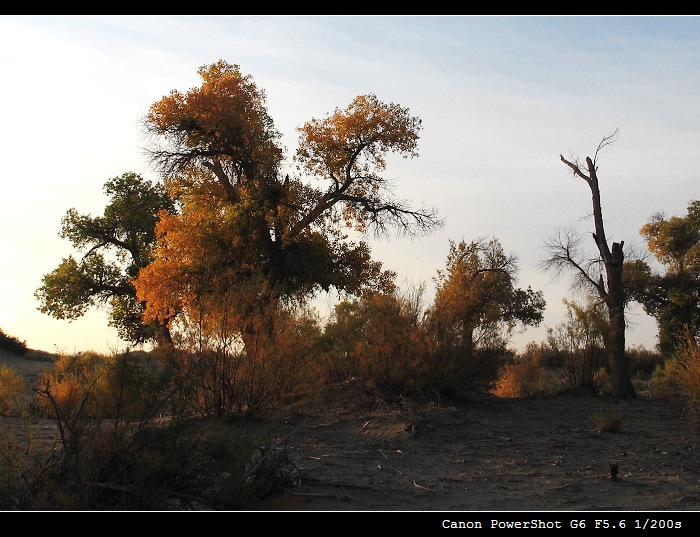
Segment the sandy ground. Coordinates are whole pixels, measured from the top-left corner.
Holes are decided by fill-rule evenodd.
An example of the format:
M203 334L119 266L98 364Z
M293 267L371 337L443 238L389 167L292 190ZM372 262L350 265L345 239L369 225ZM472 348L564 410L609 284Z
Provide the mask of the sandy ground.
M297 497L296 507L308 510L507 511L697 511L700 507L700 437L696 419L691 418L679 402L644 399L625 401L582 394L568 394L543 399L511 400L488 398L453 404L428 405L410 412L383 409L349 412L342 402L288 418L282 435L299 474L298 485L287 490L290 497ZM623 418L618 432L602 432L596 427L594 417L601 412L612 412ZM617 465L617 473L612 476L611 465Z

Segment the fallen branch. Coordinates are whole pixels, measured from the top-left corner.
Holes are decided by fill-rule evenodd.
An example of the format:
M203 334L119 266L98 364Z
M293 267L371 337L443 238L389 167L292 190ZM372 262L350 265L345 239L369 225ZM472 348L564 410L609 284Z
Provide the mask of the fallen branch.
M413 483L416 488L424 490L428 492L435 492L434 489L430 489L420 485L415 481L417 480L413 480Z

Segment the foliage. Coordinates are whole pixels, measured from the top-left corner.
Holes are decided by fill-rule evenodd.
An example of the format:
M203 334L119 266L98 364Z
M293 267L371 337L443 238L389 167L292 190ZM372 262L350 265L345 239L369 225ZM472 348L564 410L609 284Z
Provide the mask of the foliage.
M508 354L505 348L516 325L537 326L541 321L545 303L541 292L535 292L529 286L526 290L514 287L518 269L516 256L505 254L498 238L474 240L470 243L451 241L445 271L440 270L435 278L436 288L434 303L426 312L426 323L431 345L432 369L438 377L440 389L446 393L456 393L468 389L489 389Z
M664 360L662 355L658 352L647 349L643 345L626 349L629 357L631 370L635 372L642 377L646 377L652 374L656 368L662 364Z
M0 364L0 416L9 414L16 406L19 399L26 389L26 384L23 377L13 368L4 364Z
M254 339L245 350L240 336L235 330L223 325L226 314L218 316L223 322L218 328L206 331L204 323L183 324L179 330L178 350L165 351L184 392L183 401L194 413L203 417L234 418L262 418L272 409L316 385L317 372L313 365L318 362L320 329L317 316L305 309L297 310L282 309L262 316L257 322L267 325L268 329L256 329ZM275 316L274 322L268 323L271 315Z
M334 314L325 327L323 338L326 380L336 382L359 380L367 391L389 402L395 402L404 398L421 398L435 395L458 396L474 390L488 390L508 352L501 348L485 348L473 349L468 352L455 352L454 348L440 343L422 305L422 287L407 293L368 293L352 301L344 301L336 306Z
M686 401L691 412L697 413L700 406L700 346L696 337L691 330L686 330L682 340L677 344L673 356L669 358L653 372L651 387L653 396L657 398L669 398L680 397Z
M413 303L396 293L387 294L378 292L366 294L358 300L342 302L336 306L334 316L326 326L324 335L328 343L326 357L330 374L340 381L358 377L366 390L389 401L396 400L404 396L413 397L420 396L434 389L434 376L430 366L428 342Z
M351 355L356 360L360 378L366 389L381 396L386 400L394 400L402 396L421 396L433 388L433 380L429 366L427 339L408 301L395 294L369 293L360 301L348 307L336 310L336 315L342 324L354 324L356 328L354 342ZM357 318L353 321L343 320L343 315Z
M129 418L155 412L166 412L165 404L172 388L169 369L155 360L153 355L141 352L133 353L127 351L109 356L92 352L60 356L53 367L41 374L37 384L38 393L37 406L44 415L58 418L80 408L82 415L88 418L112 418L116 417ZM48 392L52 397L45 397Z
M518 269L516 256L506 255L498 239L487 240L479 239L468 244L463 241L456 243L451 241L445 271L439 271L435 279L437 288L434 305L429 314L437 335L443 343L469 352L477 348L504 348L514 328L519 323L523 326L537 326L542 321L545 302L541 292L535 292L529 287L525 290L514 287Z
M37 485L41 480L44 474L53 470L56 466L52 456L56 447L55 442L44 442L40 441L42 425L32 421L30 416L24 415L21 424L15 423L6 423L0 418L0 510L6 511L29 509L32 502L27 499L32 497Z
M58 267L42 278L42 286L34 293L40 302L39 311L58 319L74 320L82 316L91 306L108 305L110 312L110 325L116 328L121 338L134 343L141 343L157 337L168 337L156 323L148 323L143 320L144 305L137 300L132 280L150 263L155 240L155 224L161 211L165 214L174 211L174 204L160 185L155 185L132 172L108 180L104 186L105 194L111 199L102 216L95 217L79 214L75 208L69 209L62 220L61 237L69 240L77 250L87 252L77 261L72 255L62 260Z
M415 157L420 121L398 105L386 105L373 96L358 96L346 110L338 110L324 120L312 120L299 129L301 136L296 158L299 169L327 186L320 188L301 178L282 174L283 153L277 132L265 106L265 95L250 77L242 75L238 66L221 61L199 69L202 85L185 93L174 91L151 106L145 125L154 140L150 154L163 173L170 193L180 202L180 213L163 217L157 228L158 244L154 262L140 274L136 282L138 298L146 303L147 318L167 322L177 314L192 317L212 327L218 325L216 306L228 292L235 292L237 300L230 305L227 326L235 326L249 355L253 353L255 319L286 301L302 301L319 291L333 289L354 295L370 288L388 289L393 285L393 273L382 272L380 263L372 261L367 243L350 241L345 227L383 229L395 223L403 231L426 230L440 223L432 212L411 210L388 194L387 181L378 174L386 164L385 156L392 152L408 157Z
M529 344L523 352L515 355L513 361L504 364L499 371L498 378L491 392L498 397L511 398L522 398L533 397L555 393L559 387L559 383L548 366L547 349L544 344L537 345L533 342Z
M652 373L651 381L649 383L650 398L659 399L675 399L681 397L681 391L678 382L680 364L677 357L666 358Z
M0 486L0 506L4 509L37 510L90 510L245 509L264 499L282 485L294 469L283 445L275 444L268 434L252 434L219 420L195 420L177 399L179 379L155 360L162 354L135 353L108 357L92 353L85 356L65 357L58 361L56 375L50 377L36 393L52 410L58 426L57 445L37 446L28 438L24 447L12 441L11 430L0 435L0 475L9 476ZM80 392L78 397L66 398L62 390L53 390L67 380Z
M596 393L602 390L606 377L605 373L604 336L608 324L596 304L590 296L587 305L581 305L571 301L563 300L567 310L567 320L561 323L554 329L548 329L548 345L553 351L564 355L561 372L561 381L565 387L573 389L586 388Z
M515 288L514 283L518 268L515 257L505 255L497 239L474 241L470 244L451 242L446 271L438 271L436 296L432 306L424 310L420 298L422 291L402 297L399 293L367 293L353 302L343 302L336 307L334 319L326 326L325 336L328 343L326 353L329 374L336 380L360 377L367 388L384 397L425 395L431 393L455 395L472 390L488 390L507 356L506 346L510 335L519 322L524 326L540 324L545 303L540 292Z
M635 297L643 304L645 311L657 320L659 331L658 350L668 357L672 354L677 341L683 338L686 330L691 330L696 336L700 334L700 201L693 201L689 203L686 216L668 218L662 213L657 213L641 228L640 233L646 240L649 248L656 258L666 269L664 274L654 273L647 264L636 282Z
M22 356L26 355L28 351L26 343L13 336L8 335L0 328L0 348Z

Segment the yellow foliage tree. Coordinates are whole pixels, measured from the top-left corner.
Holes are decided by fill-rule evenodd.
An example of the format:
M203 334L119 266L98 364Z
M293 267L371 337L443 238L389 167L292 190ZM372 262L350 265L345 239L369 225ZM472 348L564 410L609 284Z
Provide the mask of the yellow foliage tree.
M146 318L168 320L181 313L199 318L204 310L221 320L221 297L232 292L236 299L228 303L227 318L244 337L258 333L253 319L284 301L300 301L323 289L356 294L368 288L391 289L394 275L372 259L368 243L350 241L347 226L363 231L385 232L393 224L405 233L425 232L442 223L433 210L413 210L392 196L386 180L379 173L385 169L387 153L392 152L414 158L421 122L398 105L381 103L374 95L358 96L346 110L337 110L323 120L311 120L299 129L301 136L295 159L299 170L326 184L320 188L305 178L282 174L284 155L277 132L265 106L265 93L236 66L220 61L199 69L202 85L184 94L175 90L151 106L145 124L154 141L150 155L162 172L169 191L181 208L176 215L163 215L157 227L158 243L153 262L140 273L135 283L138 297L146 303Z

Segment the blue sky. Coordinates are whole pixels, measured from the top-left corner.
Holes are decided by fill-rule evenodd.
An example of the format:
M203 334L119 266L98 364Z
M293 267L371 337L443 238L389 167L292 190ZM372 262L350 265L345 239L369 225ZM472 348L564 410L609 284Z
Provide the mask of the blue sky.
M100 215L107 201L101 187L109 179L131 170L157 181L141 150L146 142L139 123L151 104L175 89L183 91L200 84L196 69L221 59L238 66L266 91L268 108L291 156L296 148L298 125L348 105L355 96L368 93L407 108L424 123L417 160L390 159L386 175L395 179L395 192L402 198L437 208L447 223L428 237L372 241L374 256L399 274L398 283L408 286L426 283L426 302L431 300L433 277L444 266L450 241L497 237L506 251L519 257L519 286L543 291L548 304L543 324L514 337L513 346L544 339L547 329L564 321L563 299L571 296L567 274L557 280L539 269L545 239L559 228L572 226L584 233L592 231L590 192L584 181L574 179L559 157L592 157L601 139L619 128L618 140L599 154L599 177L608 238L643 248L639 230L655 212L684 216L689 201L700 198L696 157L700 142L700 17L421 16L4 16L0 17L0 101L3 123L0 140L3 159L0 209L0 328L36 349L64 352L91 350L106 352L125 346L108 326L104 312L94 311L76 322L59 321L39 312L34 294L43 277L74 251L58 234L62 217L70 207L86 214ZM627 343L654 348L657 325L638 308L631 309Z

